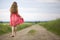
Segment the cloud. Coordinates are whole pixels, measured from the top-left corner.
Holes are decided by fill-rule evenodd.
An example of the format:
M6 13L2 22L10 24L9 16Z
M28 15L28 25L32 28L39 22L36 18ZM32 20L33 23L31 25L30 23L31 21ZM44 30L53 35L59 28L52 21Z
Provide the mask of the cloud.
M10 19L10 14L9 9L0 9L0 21L9 21Z
M26 22L26 20L29 21L44 21L53 20L59 18L60 18L60 15L59 17L60 14L53 14L49 13L50 14L46 13L23 13L21 14L20 12L21 16L25 19Z
M32 2L38 2L43 3L41 2L45 3L46 2L51 3L55 3L59 2L60 4L60 0L22 0L22 2L29 2L27 3Z
M36 0L34 1L41 2L51 2L49 3L54 2L54 3L59 2L60 4L60 0Z
M19 10L26 11L26 12L31 11L37 11L39 9L37 8L19 8Z
M23 11L23 10L27 11L36 10L33 8L34 9L30 8L25 9L27 8L21 9L23 8L19 9L19 14L23 17L25 21L44 21L51 20L55 19L60 18L60 14L54 13L34 13L30 12L32 13L28 12L29 13L25 12L20 12ZM10 15L9 10L4 9L0 9L0 14L1 12L0 17L0 21L9 21L10 19ZM21 10L22 11L20 11L20 10Z

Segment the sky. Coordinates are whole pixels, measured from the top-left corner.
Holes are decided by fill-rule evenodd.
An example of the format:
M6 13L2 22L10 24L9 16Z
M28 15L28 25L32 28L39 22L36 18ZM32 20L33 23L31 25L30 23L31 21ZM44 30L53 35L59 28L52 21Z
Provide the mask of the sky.
M60 0L0 0L0 21L10 21L10 8L13 2L16 1L18 5L18 11L19 15L21 15L24 19L24 21L45 21L54 20L60 18Z

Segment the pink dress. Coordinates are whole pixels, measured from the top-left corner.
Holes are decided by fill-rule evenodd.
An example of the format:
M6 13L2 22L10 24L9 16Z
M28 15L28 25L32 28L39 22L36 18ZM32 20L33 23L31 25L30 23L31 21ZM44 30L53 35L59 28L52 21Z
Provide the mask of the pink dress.
M19 24L22 24L24 21L22 17L21 19L21 16L15 13L12 13L10 17L10 25L14 27L15 27Z

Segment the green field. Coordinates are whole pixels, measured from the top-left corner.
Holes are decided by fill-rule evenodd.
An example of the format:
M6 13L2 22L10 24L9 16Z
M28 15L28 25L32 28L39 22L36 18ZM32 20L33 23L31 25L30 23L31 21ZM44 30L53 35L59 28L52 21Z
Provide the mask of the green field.
M9 23L0 23L0 35L1 35L11 32L11 25L10 27ZM18 25L17 30L18 31L28 27L34 24L35 23L25 23L21 25Z
M60 19L57 19L55 20L44 22L39 23L39 24L48 30L60 36Z
M17 26L17 31L21 30L30 26L34 24L38 24L42 26L48 30L48 31L52 31L51 32L56 34L60 36L60 19L55 19L57 20L53 20L44 22L25 22L24 24L20 25ZM0 23L0 35L5 34L11 32L11 28L9 24L10 23Z

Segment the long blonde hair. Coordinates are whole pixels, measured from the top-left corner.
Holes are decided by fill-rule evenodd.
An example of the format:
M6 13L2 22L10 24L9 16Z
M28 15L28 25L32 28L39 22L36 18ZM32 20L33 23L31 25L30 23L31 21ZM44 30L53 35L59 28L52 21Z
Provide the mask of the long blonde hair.
M15 2L14 1L10 9L11 14L14 13L18 13L17 3Z

